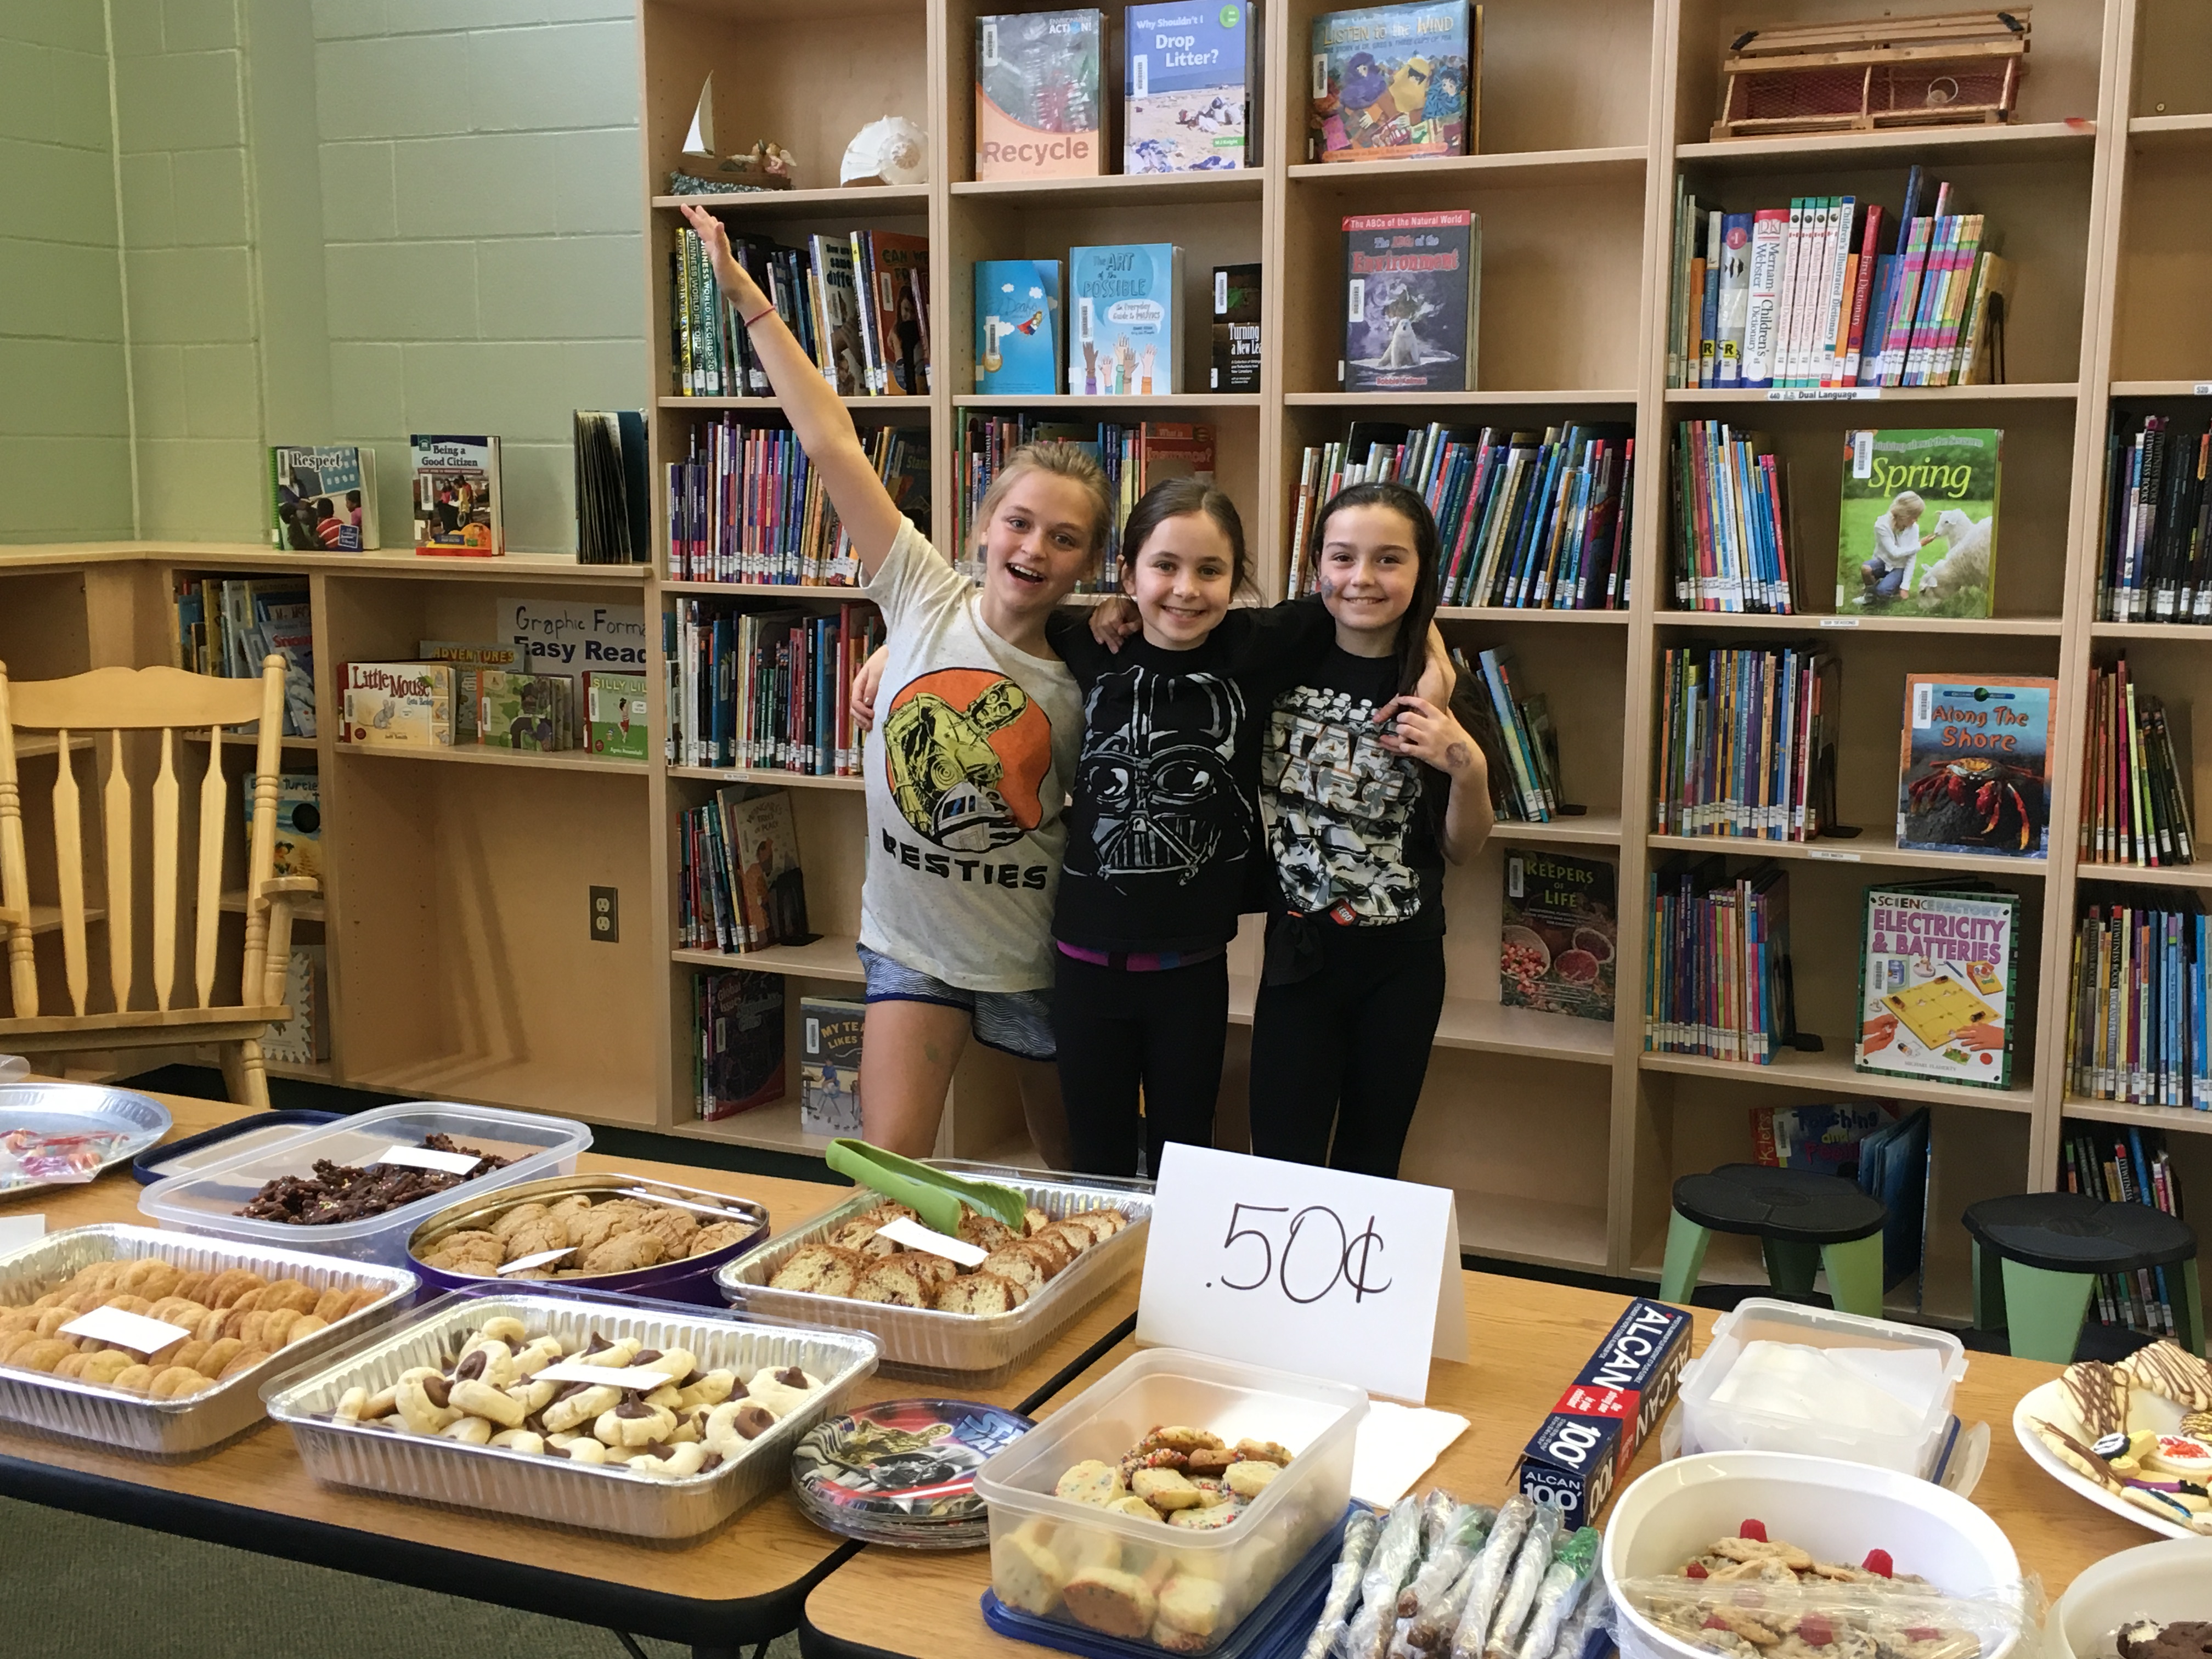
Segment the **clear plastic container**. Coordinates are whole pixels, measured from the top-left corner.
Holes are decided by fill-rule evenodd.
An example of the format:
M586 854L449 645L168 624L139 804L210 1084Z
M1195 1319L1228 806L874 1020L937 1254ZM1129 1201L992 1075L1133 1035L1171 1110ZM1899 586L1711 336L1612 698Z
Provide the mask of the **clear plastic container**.
M406 1239L418 1224L455 1202L461 1192L487 1193L516 1182L574 1172L578 1155L592 1143L590 1127L574 1120L450 1103L404 1103L356 1114L271 1146L151 1184L141 1194L140 1211L165 1227L261 1246L406 1267ZM345 1165L366 1165L393 1145L416 1146L432 1133L450 1135L461 1146L511 1159L506 1167L380 1214L349 1222L311 1226L265 1221L237 1214L266 1182L286 1176L308 1176L319 1158Z
M1744 1451L1789 1452L1838 1458L1925 1477L1948 1433L1955 1392L1967 1369L1963 1344L1953 1334L1766 1298L1752 1298L1717 1321L1707 1349L1684 1370L1680 1385L1683 1453ZM1762 1340L1824 1350L1867 1349L1934 1353L1941 1369L1941 1382L1919 1417L1888 1433L1838 1425L1814 1417L1754 1409L1715 1398L1748 1345Z
M994 1593L1010 1607L1078 1626L1059 1591L1078 1572L1121 1573L1136 1616L1148 1596L1157 1604L1178 1578L1220 1587L1198 1598L1213 1608L1204 1629L1174 1629L1177 1651L1206 1651L1218 1644L1341 1516L1348 1500L1355 1440L1368 1399L1355 1387L1167 1348L1139 1352L981 1467L974 1485L988 1506ZM1152 1428L1164 1423L1208 1429L1231 1443L1244 1437L1277 1441L1294 1454L1291 1462L1233 1523L1213 1531L1190 1530L1059 1498L1054 1489L1066 1469L1086 1459L1115 1462Z

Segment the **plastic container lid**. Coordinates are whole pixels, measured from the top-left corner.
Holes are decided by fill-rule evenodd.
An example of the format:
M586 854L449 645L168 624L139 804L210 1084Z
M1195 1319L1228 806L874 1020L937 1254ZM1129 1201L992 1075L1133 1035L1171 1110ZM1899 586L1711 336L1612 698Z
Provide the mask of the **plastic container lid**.
M139 1154L131 1165L134 1177L143 1186L171 1176L198 1172L253 1151L264 1151L296 1139L305 1130L336 1121L343 1115L325 1110L298 1109L257 1112L185 1139L149 1148Z
M1835 1457L1927 1477L1948 1432L1955 1393L1967 1366L1963 1344L1953 1334L1768 1298L1751 1298L1717 1322L1705 1352L1686 1368L1680 1382L1683 1452L1771 1451ZM1856 1359L1844 1361L1872 1387L1889 1353L1920 1357L1910 1368L1925 1393L1922 1401L1900 1402L1888 1429L1728 1401L1725 1384L1748 1346L1757 1341L1833 1352L1860 1351Z
M573 1171L577 1156L592 1144L592 1130L574 1120L453 1103L402 1103L343 1117L272 1146L251 1146L239 1156L150 1184L141 1195L140 1211L163 1226L246 1243L404 1266L406 1239L416 1224L455 1202L456 1188L447 1188L379 1215L322 1225L301 1225L246 1218L237 1213L268 1181L287 1176L309 1176L317 1159L349 1165L371 1164L391 1146L417 1146L430 1133L451 1135L462 1146L509 1158L510 1163L466 1184L483 1193L526 1180Z

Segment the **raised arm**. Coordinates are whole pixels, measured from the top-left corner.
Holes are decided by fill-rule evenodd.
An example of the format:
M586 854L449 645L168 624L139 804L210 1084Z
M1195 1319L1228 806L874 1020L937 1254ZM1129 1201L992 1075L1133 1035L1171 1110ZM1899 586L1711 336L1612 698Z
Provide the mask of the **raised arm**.
M850 414L749 273L732 258L725 228L710 211L686 204L680 210L705 246L717 282L732 303L809 462L818 472L866 577L872 578L897 534L902 517L860 446Z

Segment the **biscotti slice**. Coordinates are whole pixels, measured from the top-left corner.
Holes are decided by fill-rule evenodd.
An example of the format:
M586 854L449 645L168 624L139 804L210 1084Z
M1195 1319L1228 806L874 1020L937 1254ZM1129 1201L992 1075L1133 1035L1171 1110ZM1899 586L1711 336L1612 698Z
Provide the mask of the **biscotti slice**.
M934 1289L926 1268L904 1255L876 1260L861 1277L852 1295L858 1300L903 1307L921 1309L930 1307Z
M1021 1294L1018 1287L995 1273L979 1273L957 1278L938 1291L933 1305L940 1311L988 1316L1012 1311L1021 1304Z
M856 1252L825 1244L801 1246L778 1270L769 1282L772 1288L836 1297L852 1297L868 1265Z

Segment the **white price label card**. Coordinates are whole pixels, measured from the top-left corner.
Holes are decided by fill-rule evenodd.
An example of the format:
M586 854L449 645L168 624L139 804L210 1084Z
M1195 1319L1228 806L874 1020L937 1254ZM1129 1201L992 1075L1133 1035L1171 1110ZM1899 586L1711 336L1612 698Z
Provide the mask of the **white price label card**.
M1431 1358L1466 1360L1468 1340L1455 1198L1449 1190L1170 1142L1156 1187L1135 1335L1139 1345L1173 1346L1350 1382L1376 1394L1418 1404L1425 1400Z
M505 1276L550 1264L572 1254L575 1247L562 1247L530 1255L502 1265L496 1271L499 1275Z
M878 1229L877 1236L889 1238L907 1247L939 1256L962 1266L975 1267L987 1259L990 1252L965 1241L939 1233L912 1218L902 1218Z
M369 1162L374 1164L416 1167L463 1176L468 1175L483 1160L475 1155L447 1152L424 1147L393 1144Z
M26 1214L0 1216L0 1251L9 1250L37 1241L44 1237L46 1230L44 1213L32 1212Z
M62 1334L102 1342L149 1354L191 1337L191 1329L112 1307L103 1307L91 1310L59 1328Z
M542 1369L534 1375L534 1381L564 1382L575 1382L623 1389L651 1392L672 1381L667 1370L641 1367L615 1367L595 1365L584 1361L564 1361Z

